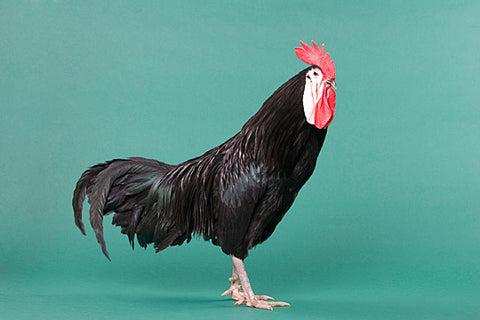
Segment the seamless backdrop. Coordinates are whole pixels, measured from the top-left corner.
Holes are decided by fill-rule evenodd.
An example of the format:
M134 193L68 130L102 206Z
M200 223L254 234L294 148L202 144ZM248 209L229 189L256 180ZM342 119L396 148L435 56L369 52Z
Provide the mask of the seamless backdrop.
M478 1L265 1L253 2L231 1L0 1L0 310L2 319L103 319L190 318L283 319L474 319L480 312L480 287L479 142L480 6ZM324 44L335 60L337 72L337 111L313 175L271 238L253 250L245 262L255 290L292 303L292 307L267 311L238 307L219 294L227 288L232 262L218 248L200 240L156 254L152 248L130 250L127 239L106 219L104 233L113 262L105 260L89 226L85 237L74 227L71 198L75 182L86 167L115 157L144 156L175 164L200 154L232 137L277 87L306 66L294 56L294 46L311 39Z

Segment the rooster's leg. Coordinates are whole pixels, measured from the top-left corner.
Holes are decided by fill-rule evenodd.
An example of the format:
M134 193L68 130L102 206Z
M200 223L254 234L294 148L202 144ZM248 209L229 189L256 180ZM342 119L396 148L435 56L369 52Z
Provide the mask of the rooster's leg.
M289 306L289 304L285 302L277 301L266 301L269 300L273 300L273 298L268 296L262 295L255 295L251 287L244 265L243 260L232 256L233 264L233 274L231 279L232 287L224 293L226 295L232 292L232 298L237 300L236 305L237 304L241 304L246 301L247 306L271 310L276 306ZM236 291L231 289L236 282ZM234 292L238 298L238 300L234 296ZM240 280L241 286L237 285Z

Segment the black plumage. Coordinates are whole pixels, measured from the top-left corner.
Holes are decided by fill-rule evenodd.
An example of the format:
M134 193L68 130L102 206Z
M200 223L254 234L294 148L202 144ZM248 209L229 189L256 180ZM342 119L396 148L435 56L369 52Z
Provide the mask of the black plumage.
M327 129L318 129L306 122L302 102L306 74L310 67L299 73L285 83L268 98L258 112L245 124L240 132L224 143L201 156L177 165L170 165L154 160L140 158L118 159L95 165L83 173L74 192L73 203L76 225L85 233L82 217L82 205L86 195L90 204L90 221L104 254L108 257L103 234L103 216L115 211L112 223L121 227L121 232L127 235L133 248L135 235L140 246L144 247L153 242L157 252L174 245L180 245L191 240L194 233L221 247L224 253L244 259L251 248L267 239L290 207L298 192L313 172L317 157L324 141Z

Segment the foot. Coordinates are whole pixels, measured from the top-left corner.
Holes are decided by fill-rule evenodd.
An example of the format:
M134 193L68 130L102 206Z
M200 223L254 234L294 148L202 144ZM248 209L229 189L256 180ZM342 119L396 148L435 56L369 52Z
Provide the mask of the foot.
M256 295L251 303L243 291L238 278L231 277L229 279L231 283L230 288L223 292L222 295L223 296L231 295L232 299L236 300L236 305L240 305L246 302L247 306L268 309L272 310L272 306L289 306L289 304L284 302L276 301L265 301L268 300L274 300L274 298L266 295ZM264 307L265 303L269 304L270 308L267 307L269 306L265 306Z
M253 307L262 309L273 310L273 307L282 306L291 306L288 303L280 301L269 301L275 299L266 295L256 295L254 294L244 266L243 260L232 255L233 267L232 278L230 277L231 285L230 289L226 290L222 295L226 295L231 294L232 298L236 300L236 305L240 305L245 302L248 307Z

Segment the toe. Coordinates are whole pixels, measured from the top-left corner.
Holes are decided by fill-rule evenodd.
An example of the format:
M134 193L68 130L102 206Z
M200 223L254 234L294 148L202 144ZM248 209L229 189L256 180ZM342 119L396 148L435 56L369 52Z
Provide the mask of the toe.
M237 292L234 294L232 294L232 298L235 300L237 300L235 303L235 305L240 305L244 303L245 301L245 294L244 296L243 292Z
M232 290L233 289L229 289L225 291L220 295L222 296L226 296L230 294L231 294Z
M268 303L272 304L272 306L277 306L281 307L286 306L290 306L290 304L286 302L278 301L272 301Z
M260 300L254 299L256 300L249 301L247 302L247 306L252 307L269 310L273 310L273 307L279 307L290 306L290 304L285 302L279 301L272 301Z
M221 294L222 296L226 296L230 294L232 295L232 299L235 294L236 294L241 290L241 286L237 285L232 285L232 286Z

